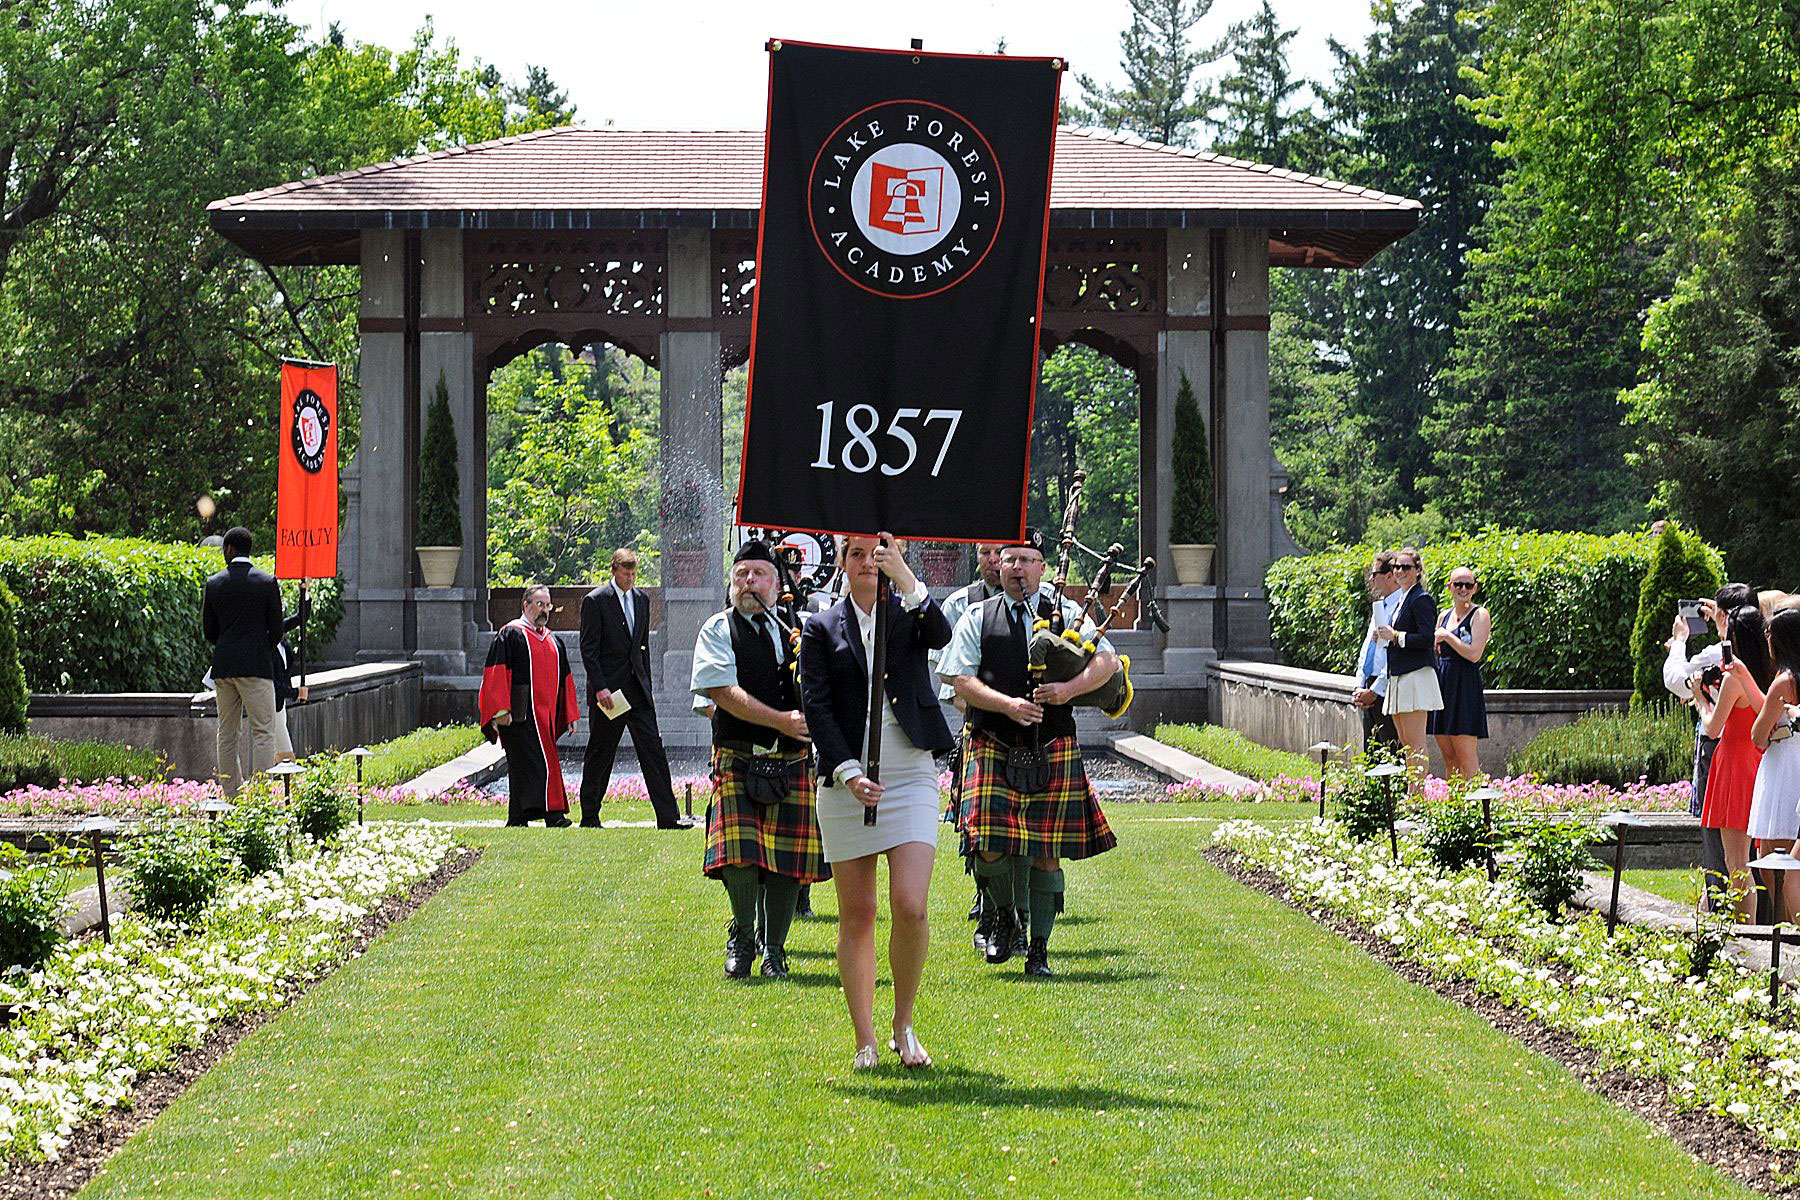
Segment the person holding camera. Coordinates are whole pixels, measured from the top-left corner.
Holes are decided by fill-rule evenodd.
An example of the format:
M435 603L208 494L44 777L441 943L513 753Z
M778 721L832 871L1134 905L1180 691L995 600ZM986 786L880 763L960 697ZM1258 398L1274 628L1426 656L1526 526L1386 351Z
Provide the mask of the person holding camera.
M1726 620L1731 610L1755 602L1755 592L1743 583L1727 583L1711 598L1682 604L1695 612L1692 626L1686 614L1678 610L1670 639L1665 644L1668 653L1663 667L1663 683L1670 693L1696 709L1696 747L1691 782L1690 815L1701 817L1711 760L1717 743L1705 733L1706 716L1718 692L1721 652L1717 643L1688 657L1688 638L1704 631L1705 624L1711 622L1721 642L1727 637ZM1701 863L1708 893L1724 889L1725 859L1720 831L1701 827Z
M1760 853L1791 849L1800 834L1800 739L1793 738L1793 711L1800 698L1800 610L1778 610L1768 624L1768 642L1775 675L1760 703L1758 715L1751 731L1751 740L1763 753L1756 776L1749 820L1749 834L1757 840ZM1793 921L1800 899L1791 888L1781 890L1778 920Z
M1394 550L1382 550L1377 553L1365 575L1365 584L1372 601L1371 617L1358 658L1359 685L1352 694L1352 702L1361 711L1365 753L1377 746L1398 749L1399 742L1392 718L1382 711L1388 686L1386 646L1376 635L1377 626L1391 624L1401 598L1393 568Z
M1768 648L1766 626L1759 609L1752 603L1733 610L1727 622L1727 639L1721 646L1723 676L1718 696L1705 722L1705 734L1718 740L1709 772L1701 819L1703 827L1720 830L1729 884L1741 922L1753 921L1756 907L1747 864L1751 856L1750 811L1761 753L1750 737L1765 689L1773 682L1774 671Z
M1436 602L1422 583L1421 557L1416 547L1396 550L1391 568L1397 575L1402 597L1391 623L1378 626L1375 634L1387 644L1387 669L1390 680L1384 711L1392 717L1409 765L1427 763L1427 727L1429 715L1444 708L1435 661L1435 636L1438 612Z

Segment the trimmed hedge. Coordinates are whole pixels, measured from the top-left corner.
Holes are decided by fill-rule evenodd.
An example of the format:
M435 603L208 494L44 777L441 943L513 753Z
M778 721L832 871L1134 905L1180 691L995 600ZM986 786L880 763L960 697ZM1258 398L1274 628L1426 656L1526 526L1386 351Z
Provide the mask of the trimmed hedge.
M1266 782L1285 776L1300 778L1318 778L1321 765L1309 757L1263 746L1250 740L1236 730L1204 724L1164 724L1157 725L1154 734L1155 740L1198 757L1215 766L1260 782Z
M1595 782L1622 789L1645 779L1659 785L1690 779L1695 749L1694 713L1665 694L1661 702L1634 705L1629 712L1594 712L1565 725L1545 730L1512 754L1508 770L1514 775L1531 774L1544 783L1579 785Z
M0 581L0 735L21 735L26 732L28 692L19 654L18 637L19 602L10 589Z
M211 659L201 623L204 581L223 565L217 548L165 544L133 539L40 538L0 539L0 579L20 600L20 624L30 632L20 639L20 659L31 691L74 693L197 691ZM306 634L310 648L327 644L343 614L340 580L314 582L314 603ZM283 582L284 606L290 613L298 603L297 585ZM270 570L272 560L259 558L259 565Z
M1526 533L1489 529L1479 534L1446 540L1421 550L1426 586L1448 607L1447 575L1460 565L1474 569L1481 587L1476 601L1490 608L1494 633L1481 668L1489 688L1629 689L1634 671L1632 631L1655 540L1644 532L1603 537L1576 533ZM1276 560L1265 575L1274 642L1289 665L1348 674L1353 672L1371 608L1362 577L1374 549L1362 546Z

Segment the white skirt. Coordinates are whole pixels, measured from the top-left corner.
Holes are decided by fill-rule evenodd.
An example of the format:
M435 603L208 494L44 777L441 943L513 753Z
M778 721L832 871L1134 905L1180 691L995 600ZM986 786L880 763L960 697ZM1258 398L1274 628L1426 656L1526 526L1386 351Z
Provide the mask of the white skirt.
M883 723L880 774L885 791L877 809L877 823L873 826L864 825L864 805L846 788L826 784L823 778L816 794L816 810L827 862L843 861L879 853L909 842L926 843L935 849L942 824L938 774L932 754L916 748L898 725L889 719Z
M1761 840L1792 840L1800 837L1800 738L1790 738L1770 743L1759 764L1747 826L1749 836Z
M1427 666L1396 677L1391 677L1383 711L1388 715L1413 712L1442 710L1444 706L1436 668Z

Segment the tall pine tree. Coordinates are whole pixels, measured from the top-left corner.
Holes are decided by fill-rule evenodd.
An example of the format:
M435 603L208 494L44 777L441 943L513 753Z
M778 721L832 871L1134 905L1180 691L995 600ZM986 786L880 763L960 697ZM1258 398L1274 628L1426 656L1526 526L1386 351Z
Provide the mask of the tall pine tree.
M1291 169L1298 151L1296 133L1309 124L1310 112L1293 108L1292 99L1306 84L1291 74L1287 46L1298 34L1298 29L1284 29L1268 0L1263 0L1261 7L1251 20L1234 25L1230 33L1234 64L1220 84L1221 115L1213 148L1217 153Z
M1195 45L1190 32L1210 11L1214 0L1131 0L1133 20L1121 36L1121 68L1127 80L1123 87L1106 86L1083 74L1076 77L1087 101L1067 103L1065 116L1068 120L1131 133L1172 145L1187 145L1199 125L1205 124L1219 101L1200 72L1222 58L1227 50L1226 39Z

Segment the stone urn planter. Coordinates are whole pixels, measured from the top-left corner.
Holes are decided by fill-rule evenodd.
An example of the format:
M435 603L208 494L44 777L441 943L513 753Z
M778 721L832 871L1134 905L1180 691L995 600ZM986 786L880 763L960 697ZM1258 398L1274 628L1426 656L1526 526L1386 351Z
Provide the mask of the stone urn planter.
M931 587L947 587L957 582L958 569L964 562L966 555L965 548L959 545L932 543L922 547L921 554L924 582Z
M462 550L461 546L418 546L417 550L424 586L430 588L445 588L453 586Z
M667 552L668 586L679 588L698 588L704 585L706 551L702 548L673 549Z
M1210 582L1213 555L1216 548L1216 544L1171 544L1170 550L1177 582L1185 586L1202 585Z

